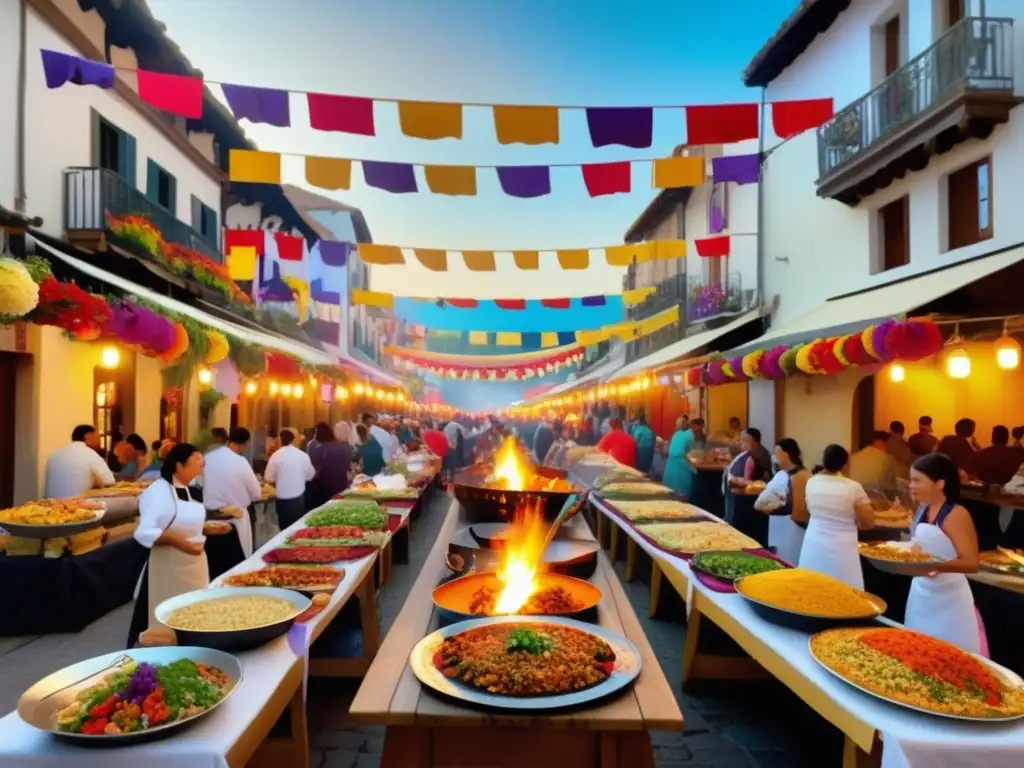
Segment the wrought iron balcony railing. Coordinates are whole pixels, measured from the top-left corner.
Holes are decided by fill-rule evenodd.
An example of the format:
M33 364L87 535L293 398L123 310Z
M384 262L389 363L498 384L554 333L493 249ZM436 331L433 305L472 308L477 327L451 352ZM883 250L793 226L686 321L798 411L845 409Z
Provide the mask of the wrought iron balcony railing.
M702 322L723 315L739 313L744 309L741 273L736 272L727 274L724 284L717 284L699 275L688 276L687 321L691 323Z
M107 212L115 216L140 215L147 217L166 240L194 250L217 262L222 262L222 257L216 243L208 240L168 211L147 198L143 193L129 184L123 177L107 169L92 167L66 168L63 173L64 230L79 230L102 231L107 229Z
M904 65L867 94L838 112L831 120L818 128L819 182L891 133L910 124L961 91L1013 91L1013 20L1009 18L968 17L955 24L930 47Z

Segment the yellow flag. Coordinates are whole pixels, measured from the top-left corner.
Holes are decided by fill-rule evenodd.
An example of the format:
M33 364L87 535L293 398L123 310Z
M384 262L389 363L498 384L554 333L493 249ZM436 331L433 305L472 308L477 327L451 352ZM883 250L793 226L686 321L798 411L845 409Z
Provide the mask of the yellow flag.
M522 343L521 333L517 332L496 332L496 346L520 346Z
M657 290L654 286L635 289L627 290L622 293L623 303L627 306L637 305L642 303Z
M652 258L655 260L665 260L685 257L687 254L687 244L686 240L661 240L652 242L653 250L653 254Z
M351 296L353 305L362 305L389 308L393 307L394 303L394 296L389 293L380 292L357 289L352 289Z
M308 156L305 159L305 175L308 183L319 188L331 190L350 189L351 181L352 161L348 159Z
M650 242L641 242L608 247L604 248L607 264L610 266L629 266L635 263L640 263L650 260Z
M679 305L660 313L640 322L640 335L647 335L677 323L680 316Z
M281 184L281 157L279 153L231 149L229 155L229 180L235 182Z
M558 346L558 332L542 332L541 337L541 346L545 348Z
M610 335L607 326L593 331L577 331L575 335L577 343L583 346L591 346L608 340Z
M705 170L705 160L701 157L671 157L653 160L653 180L652 187L661 189L698 186L704 182Z
M292 276L286 276L282 279L292 290L296 295L296 302L298 315L300 322L306 319L306 310L310 296L310 289L308 283L300 278Z
M235 246L230 249L227 255L227 266L230 278L236 281L253 281L256 276L257 253L255 247Z
M462 253L465 264L468 270L473 271L495 271L496 265L493 251L463 251Z
M398 108L401 130L407 136L424 139L462 138L462 105L454 103L437 103L413 101L398 101Z
M539 269L539 252L535 251L513 251L513 255L514 261L517 267L522 270L535 270Z
M618 337L623 341L629 341L635 338L638 327L638 323L628 321L606 326L602 330L607 332L609 336L613 335Z
M475 196L477 192L476 168L472 166L426 165L424 169L427 184L431 191L437 194L443 194L455 196Z
M417 258L424 267L436 272L443 272L447 271L447 252L443 250L433 249L415 249L414 252Z
M567 249L557 251L557 256L560 266L566 270L579 270L586 269L589 265L589 251L586 249Z
M469 343L472 345L488 345L488 332L484 331L469 331Z
M364 263L382 265L405 264L405 259L400 248L396 246L371 244L369 243L358 243L358 252L361 259Z
M496 134L499 143L504 144L520 143L530 145L559 142L559 115L557 107L537 106L496 106L493 109Z

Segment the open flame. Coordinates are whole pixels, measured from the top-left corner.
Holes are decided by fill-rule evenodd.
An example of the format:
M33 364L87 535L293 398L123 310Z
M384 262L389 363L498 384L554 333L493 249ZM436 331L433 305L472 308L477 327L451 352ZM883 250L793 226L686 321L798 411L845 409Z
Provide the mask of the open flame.
M521 455L514 437L510 436L505 438L495 455L495 466L491 477L495 483L501 483L502 489L518 491L526 490L526 480L528 471L526 458Z
M517 509L512 526L508 528L504 543L504 558L498 574L503 586L495 605L495 614L516 614L539 588L536 577L543 569L543 556L548 525L544 518L541 500L530 499Z

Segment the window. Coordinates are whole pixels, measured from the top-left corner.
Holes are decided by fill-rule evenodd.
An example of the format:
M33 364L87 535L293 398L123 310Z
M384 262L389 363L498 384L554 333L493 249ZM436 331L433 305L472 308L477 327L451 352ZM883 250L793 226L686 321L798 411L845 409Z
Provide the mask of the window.
M886 76L893 74L900 66L901 28L900 17L897 15L886 23L884 30L884 71Z
M965 0L944 0L946 8L945 19L947 28L954 26L958 22L965 17Z
M881 235L881 248L880 271L886 271L907 265L910 259L909 204L909 198L905 196L881 208L878 213Z
M204 204L194 194L191 198L192 222L192 228L204 239L215 246L219 245L218 218L217 212Z
M92 143L92 163L94 167L102 168L115 172L134 187L136 179L136 162L135 139L93 110Z
M147 168L147 196L150 200L166 210L173 215L176 213L176 178L154 162L149 158Z
M948 178L947 215L949 225L948 246L950 250L973 244L992 237L993 232L992 185L991 158L986 158L951 173Z

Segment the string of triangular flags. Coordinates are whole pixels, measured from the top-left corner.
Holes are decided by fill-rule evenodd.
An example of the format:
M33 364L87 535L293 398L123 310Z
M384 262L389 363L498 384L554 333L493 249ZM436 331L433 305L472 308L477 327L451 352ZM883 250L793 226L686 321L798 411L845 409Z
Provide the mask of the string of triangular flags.
M502 144L557 144L560 139L560 111L584 110L593 147L616 145L642 149L652 145L655 110L683 110L687 145L732 143L759 137L759 103L606 107L518 105L436 102L329 94L225 83L198 77L118 67L56 51L41 49L42 61L48 88L58 88L68 83L112 88L116 71L135 78L139 97L148 104L169 113L192 119L202 118L205 84L218 84L235 118L280 127L291 127L291 94L306 97L310 127L317 130L376 137L375 104L396 103L401 133L410 137L430 140L463 138L463 113L466 106L492 109L496 139ZM832 98L771 102L772 129L782 140L819 126L833 117Z

